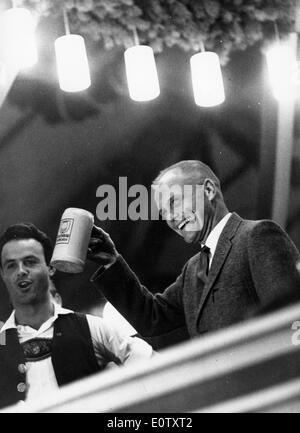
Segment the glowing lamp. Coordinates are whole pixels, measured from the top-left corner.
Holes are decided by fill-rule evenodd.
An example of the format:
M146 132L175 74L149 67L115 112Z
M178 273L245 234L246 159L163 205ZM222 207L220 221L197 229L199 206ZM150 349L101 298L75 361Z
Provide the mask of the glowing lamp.
M87 57L84 40L82 36L73 34L69 34L60 37L55 40L55 48L57 68L59 83L61 90L68 92L75 92L87 89L91 83L88 60Z
M36 22L31 13L26 8L12 8L3 12L0 17L0 56L3 62L14 66L21 69L33 66L37 62L38 58L35 37L35 32Z
M124 54L126 73L130 98L136 101L147 101L155 99L160 94L160 90L154 54L151 47L142 45L137 45L127 49Z
M190 60L192 81L193 90L195 102L198 106L205 107L209 107L221 104L225 99L224 87L221 69L218 55L216 53L207 51L193 55Z
M267 64L268 68L269 78L272 90L274 95L277 100L282 101L296 97L296 84L297 63L295 54L291 47L283 44L279 44L269 49L266 53Z

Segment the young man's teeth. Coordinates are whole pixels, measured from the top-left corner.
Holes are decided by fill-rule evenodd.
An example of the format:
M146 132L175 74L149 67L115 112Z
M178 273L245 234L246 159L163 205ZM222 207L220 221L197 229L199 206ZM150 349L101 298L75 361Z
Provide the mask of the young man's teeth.
M31 283L27 282L23 281L25 282L20 282L19 285L21 288L25 288Z

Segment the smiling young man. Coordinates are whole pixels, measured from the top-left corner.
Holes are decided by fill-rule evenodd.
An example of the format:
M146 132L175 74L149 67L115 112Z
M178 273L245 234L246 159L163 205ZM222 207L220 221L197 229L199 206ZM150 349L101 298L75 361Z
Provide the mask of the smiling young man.
M51 279L55 271L49 264L52 252L52 245L48 236L31 224L18 224L9 227L0 239L1 265L1 275L8 291L14 310L0 331L5 344L0 345L0 408L22 400L32 400L46 395L60 386L102 370L111 365L129 364L152 356L152 348L142 340L133 338L124 339L117 331L109 326L101 317L79 314L61 307L58 302L53 302Z
M219 180L209 167L200 161L190 160L176 163L160 173L153 183L154 197L160 212L170 228L183 238L185 242L199 244L199 252L186 263L176 281L161 293L153 295L144 287L122 257L118 253L109 235L99 228L95 229L90 246L90 258L105 266L92 279L112 304L119 310L141 335L151 337L164 334L186 325L191 337L193 337L231 325L245 319L253 310L300 289L296 263L299 259L299 253L287 234L275 223L268 220L256 221L244 220L235 213L229 212L224 201Z

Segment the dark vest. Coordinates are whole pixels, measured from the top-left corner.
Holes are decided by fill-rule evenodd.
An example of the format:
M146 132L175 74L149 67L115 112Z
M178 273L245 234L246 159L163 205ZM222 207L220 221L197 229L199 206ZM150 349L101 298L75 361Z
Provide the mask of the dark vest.
M54 323L54 330L52 348L52 363L59 387L92 374L104 369L108 362L112 361L111 355L108 351L103 353L103 366L99 365L95 356L90 332L87 320L85 315L77 313L73 313L65 315L59 315L57 319ZM26 398L26 374L25 359L23 351L18 339L17 329L10 329L6 331L6 337L5 345L0 345L0 407L4 407L15 403Z

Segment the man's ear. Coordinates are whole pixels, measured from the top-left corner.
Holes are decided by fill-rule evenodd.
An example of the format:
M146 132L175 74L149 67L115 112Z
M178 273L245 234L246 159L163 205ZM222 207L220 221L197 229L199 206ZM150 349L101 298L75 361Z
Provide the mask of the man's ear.
M215 184L211 179L207 178L204 182L204 192L209 200L211 201L215 198L217 190Z
M52 278L54 275L56 271L56 270L53 266L49 265L48 267L49 271L49 276Z

